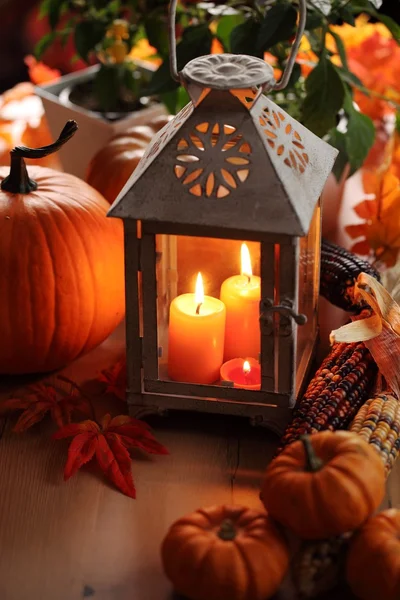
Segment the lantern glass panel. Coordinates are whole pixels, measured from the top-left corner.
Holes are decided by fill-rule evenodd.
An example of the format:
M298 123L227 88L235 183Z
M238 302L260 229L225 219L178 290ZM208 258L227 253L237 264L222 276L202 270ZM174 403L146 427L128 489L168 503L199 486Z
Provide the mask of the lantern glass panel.
M220 383L220 368L223 362L234 358L259 360L260 344L259 304L260 300L260 242L186 236L156 235L157 261L156 275L157 281L158 378L163 381L172 381L212 385ZM253 275L242 275L242 244L247 246ZM200 272L205 299L201 301L195 296Z
M321 209L319 203L315 210L308 234L300 239L299 244L299 266L298 289L298 314L304 314L307 318L307 324L297 327L297 378L298 386L300 386L305 376L310 359L311 359L317 335L317 318L319 291L320 254L321 232Z

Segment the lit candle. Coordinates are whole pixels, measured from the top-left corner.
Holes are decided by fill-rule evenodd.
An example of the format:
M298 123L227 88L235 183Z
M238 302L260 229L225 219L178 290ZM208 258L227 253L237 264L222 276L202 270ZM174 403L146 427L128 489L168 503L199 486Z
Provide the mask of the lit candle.
M224 281L221 287L220 297L226 307L227 314L226 321L224 356L225 361L240 356L247 356L258 359L260 351L260 339L259 306L261 294L261 278L253 275L249 251L246 244L242 244L241 251L241 275L231 277Z
M220 371L220 377L222 381L233 382L233 387L237 388L253 390L259 390L261 387L261 369L258 361L252 358L245 360L237 358L230 360L223 364Z
M177 381L205 384L210 384L219 380L220 368L223 361L223 354L225 330L226 310L222 301L204 294L202 279L199 272L197 279L195 294L184 294L175 298L170 305L168 364L168 372L170 379Z

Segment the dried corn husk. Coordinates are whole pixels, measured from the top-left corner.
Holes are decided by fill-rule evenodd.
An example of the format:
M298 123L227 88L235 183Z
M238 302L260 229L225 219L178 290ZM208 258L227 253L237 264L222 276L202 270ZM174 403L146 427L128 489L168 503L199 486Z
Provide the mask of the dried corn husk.
M395 394L400 398L400 307L386 289L375 279L365 273L361 273L357 280L355 288L355 295L362 298L373 310L373 315L361 320L356 320L338 329L331 332L331 342L358 342L363 341L370 351L382 374Z

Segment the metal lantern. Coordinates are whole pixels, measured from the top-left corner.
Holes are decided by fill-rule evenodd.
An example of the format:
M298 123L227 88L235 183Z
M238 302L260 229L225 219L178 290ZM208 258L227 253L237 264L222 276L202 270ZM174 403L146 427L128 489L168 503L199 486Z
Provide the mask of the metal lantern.
M171 4L171 74L185 86L192 100L154 137L141 161L108 213L124 220L126 274L127 396L131 413L137 416L174 409L241 415L281 432L304 385L316 345L320 250L320 195L338 152L303 127L262 93L285 87L290 76L305 24L305 1L300 2L299 30L284 74L279 84L274 81L272 68L261 59L242 55L210 55L193 60L178 74L175 51L175 0Z

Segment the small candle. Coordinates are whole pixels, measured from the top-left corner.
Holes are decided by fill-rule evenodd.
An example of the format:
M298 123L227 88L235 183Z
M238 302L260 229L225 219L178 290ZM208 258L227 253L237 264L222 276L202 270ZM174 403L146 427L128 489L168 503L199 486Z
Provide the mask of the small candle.
M222 381L226 381L233 382L235 388L254 390L259 390L261 387L261 369L259 364L255 359L251 358L245 360L238 358L230 360L223 364L220 371L220 376Z
M230 277L222 283L220 297L226 307L226 322L224 356L225 361L240 356L247 356L258 359L260 351L260 339L259 306L261 294L261 278L252 274L251 260L247 244L242 244L241 251L241 275Z
M200 272L197 278L195 294L184 294L175 298L170 305L168 364L168 376L175 381L205 384L210 384L218 381L221 366L223 359L226 313L225 306L221 300L209 296L205 296Z

